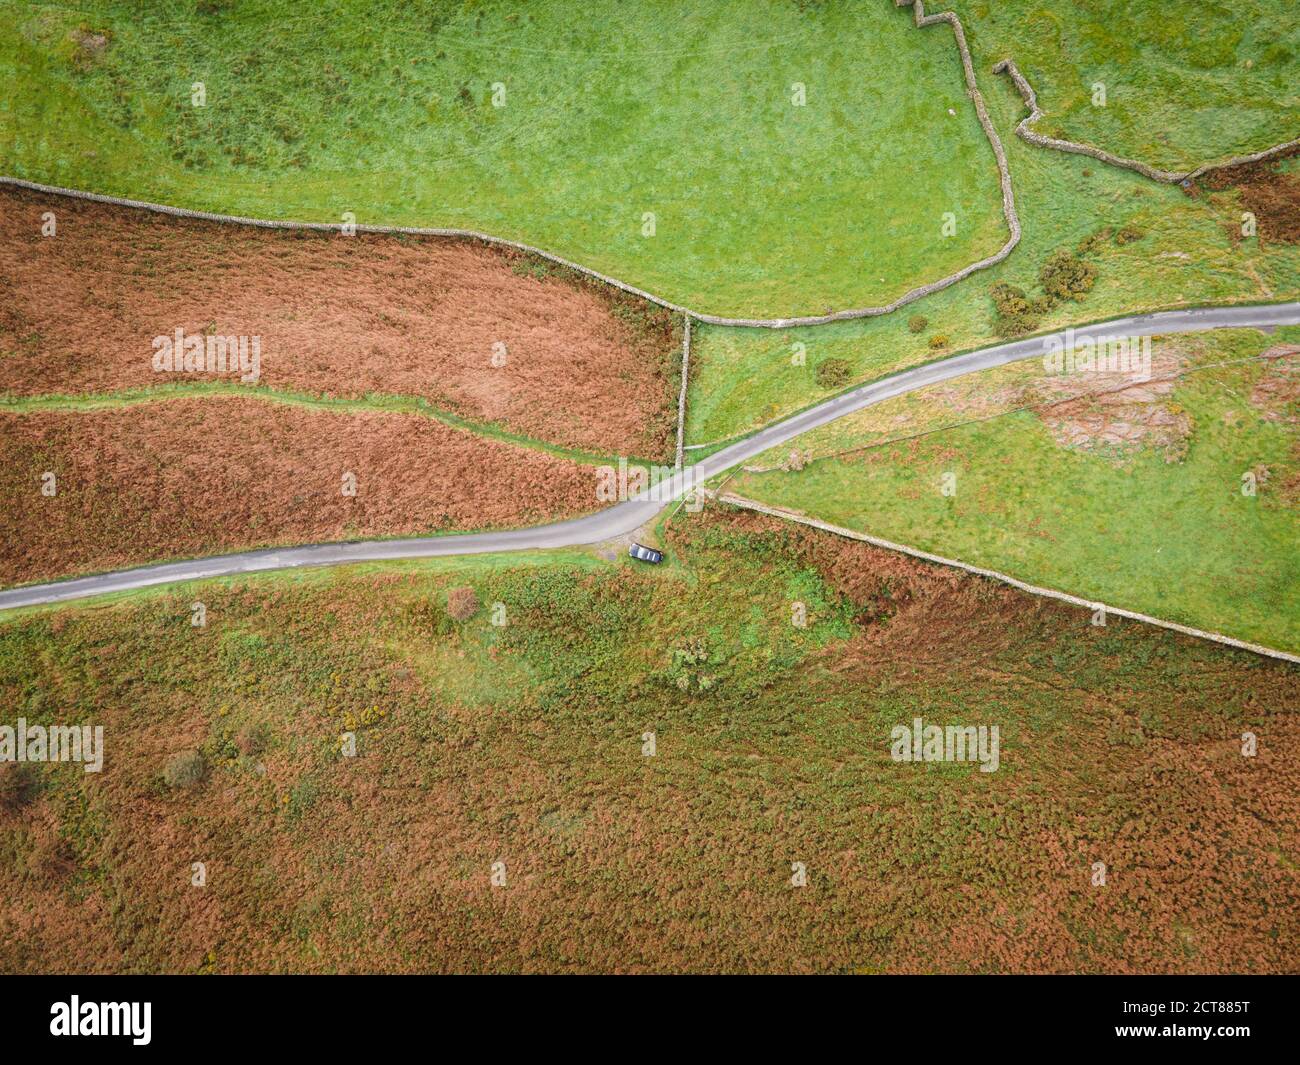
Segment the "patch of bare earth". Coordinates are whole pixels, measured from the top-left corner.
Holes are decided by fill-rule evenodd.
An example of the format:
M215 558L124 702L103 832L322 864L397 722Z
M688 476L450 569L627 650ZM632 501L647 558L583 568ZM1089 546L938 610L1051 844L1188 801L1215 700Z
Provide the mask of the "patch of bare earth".
M1264 362L1264 371L1254 386L1250 399L1252 406L1258 409L1265 420L1293 425L1300 423L1300 361L1293 357L1300 354L1300 345L1284 344L1271 347L1262 353L1261 358Z
M1141 447L1162 450L1167 462L1178 462L1184 455L1193 426L1190 416L1171 399L1187 360L1179 349L1162 346L1153 349L1150 380L1136 380L1132 373L1108 372L1087 372L1041 378L1037 386L1042 408L1039 414L1059 445L1069 448L1129 451Z
M159 560L269 545L530 525L597 509L594 471L566 459L478 436L419 415L388 412L334 413L237 397L175 399L86 412L50 411L0 416L0 581L14 584ZM344 495L344 474L355 476L356 495ZM41 493L46 472L53 474L54 496Z
M1181 459L1192 428L1191 420L1170 398L1189 362L1186 349L1158 343L1153 345L1149 380L1140 380L1131 372L1092 370L1034 377L989 390L978 381L958 382L926 390L925 397L942 404L961 420L976 420L1023 407L1036 408L1058 444L1066 448L1129 450L1143 446L1163 449L1169 462Z
M374 393L417 395L466 419L491 422L528 436L586 450L656 458L668 455L675 423L673 322L667 313L603 285L545 268L529 257L469 241L275 230L202 222L0 187L7 236L0 244L0 391L23 395L106 392L212 380L215 375L154 372L152 338L184 333L261 337L261 383L276 389L351 397ZM57 235L42 236L42 214L56 215Z
M859 461L900 461L900 452L884 450L883 443L910 444L911 437L1024 409L1036 410L1060 447L1096 450L1123 457L1139 447L1161 448L1170 463L1182 459L1193 428L1191 419L1171 397L1196 348L1194 339L1178 346L1153 344L1149 380L1140 380L1132 373L1090 370L1054 375L1022 374L991 387L979 374L928 388L905 403L894 401L866 413L857 424L867 443L837 453ZM787 455L778 467L793 471L822 456L812 451ZM750 472L763 472L778 466L751 466Z
M1300 361L1294 357L1300 354L1300 345L1283 344L1272 347L1264 352L1265 368L1252 390L1250 401L1264 420L1289 426L1300 426ZM1289 464L1290 470L1283 473L1279 489L1282 500L1288 504L1300 503L1300 441L1293 446Z

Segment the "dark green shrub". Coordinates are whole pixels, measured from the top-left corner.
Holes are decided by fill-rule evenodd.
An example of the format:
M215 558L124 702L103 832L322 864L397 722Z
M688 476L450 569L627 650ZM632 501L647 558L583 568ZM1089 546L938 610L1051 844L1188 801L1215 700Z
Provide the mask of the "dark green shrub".
M819 363L815 372L815 379L818 386L824 389L833 389L842 387L850 382L851 374L851 367L847 360L839 358L830 358Z
M1045 295L1054 301L1079 300L1093 287L1097 273L1096 267L1062 248L1052 255L1040 270L1040 281Z
M909 319L908 326L911 333L918 334L924 331L928 325L928 319L922 315L914 315Z
M1004 282L998 282L990 290L995 310L994 330L1001 336L1015 336L1030 332L1037 327L1042 312L1046 310L1045 301L1030 299L1022 289Z

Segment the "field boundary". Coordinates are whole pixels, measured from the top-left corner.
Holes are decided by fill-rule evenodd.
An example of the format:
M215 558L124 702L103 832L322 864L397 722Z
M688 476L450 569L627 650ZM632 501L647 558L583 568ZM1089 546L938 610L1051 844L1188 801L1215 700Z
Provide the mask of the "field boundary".
M843 310L821 315L760 319L705 314L668 300L613 277L528 244L468 229L292 221L254 218L207 212L49 185L0 174L0 184L43 193L145 210L194 220L269 228L342 232L345 227L358 233L396 234L469 240L533 254L667 309L712 325L780 329L884 315L950 286L981 270L1004 261L1021 240L1021 227L1016 213L1009 167L1003 147L987 111L976 78L963 27L957 15L950 11L926 15L923 0L895 0L895 6L914 6L914 23L918 28L945 22L952 27L963 69L967 92L975 107L978 118L993 151L998 166L1004 216L1011 235L996 253L967 265L951 275L909 290L891 303L881 306Z
M317 222L255 218L209 212L55 186L1 174L0 184L42 193L150 211L185 219L268 228L379 234L393 234L465 240L517 250L547 260L666 309L714 326L782 329L886 315L1005 260L1020 242L1022 231L1016 211L1011 176L1003 145L991 120L978 85L963 26L955 11L926 14L924 0L893 0L896 7L912 6L915 26L921 28L943 22L951 26L961 61L968 93L998 165L1004 216L1011 234L999 251L936 281L913 288L887 305L837 311L819 315L764 319L733 317L702 313L535 246L470 229ZM1016 126L1016 133L1027 142L1040 147L1087 155L1109 164L1134 171L1157 181L1172 183L1188 180L1214 169L1265 159L1300 146L1300 138L1256 153L1206 165L1186 174L1161 171L1135 160L1124 159L1089 145L1046 137L1027 128L1042 115L1033 89L1009 57L994 66L993 73L1008 73L1032 112Z
M549 454L586 466L608 465L615 456L588 451L519 433L494 423L477 421L457 415L420 396L401 393L369 393L360 397L333 397L266 386L253 386L223 382L198 382L80 394L50 393L28 396L0 394L0 415L20 416L47 411L78 413L92 413L181 400L249 399L345 416L368 414L398 414L431 419L448 428L530 451ZM637 456L626 456L632 465L654 466L656 461Z
M1129 170L1161 183L1179 184L1193 180L1213 170L1261 161L1300 147L1300 137L1254 153L1229 158L1223 161L1203 165L1185 173L1161 170L1140 161L1118 156L1089 144L1053 138L1033 131L1030 126L1045 115L1038 103L1035 91L1011 58L1005 58L992 67L994 74L1003 73L1008 74L1031 113L1017 124L1015 131L1023 140L1038 147L1088 156L1112 166Z
M684 460L684 439L685 419L688 390L688 377L691 331L691 317L687 313L683 318L683 330L681 378L678 406L678 416L675 467L681 470Z
M718 501L740 508L791 521L918 559L998 581L1027 593L1091 610L1102 609L1106 613L1218 643L1264 656L1300 664L1300 655L1294 654L1241 640L1211 631L1203 630L1095 601L1090 601L1068 593L1028 583L1001 572L976 566L826 522L791 510L772 506L728 492L715 495Z

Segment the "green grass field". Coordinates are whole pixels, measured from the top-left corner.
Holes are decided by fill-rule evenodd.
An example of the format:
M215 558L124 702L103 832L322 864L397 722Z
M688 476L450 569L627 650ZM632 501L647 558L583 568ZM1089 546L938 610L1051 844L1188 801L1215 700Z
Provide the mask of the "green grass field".
M1021 412L912 439L898 438L983 415L985 410L964 413L923 393L879 407L793 443L824 456L799 472L744 473L729 482L730 491L1086 598L1290 651L1300 651L1300 514L1295 489L1300 470L1300 413L1294 400L1269 414L1251 396L1265 367L1258 362L1206 370L1181 379L1166 407L1191 419L1185 454L1171 461L1167 449L1149 446L1085 451L1061 446L1036 412ZM1172 338L1157 346L1185 353L1193 365L1247 358L1282 340L1300 341L1300 329L1267 338L1253 331L1215 333L1191 342ZM994 397L1036 372L1033 363L991 371L967 380L968 396ZM1264 470L1255 497L1242 495L1243 473ZM829 456L876 440L885 446L839 458ZM944 496L940 479L949 471L956 476L956 494Z
M1041 320L1042 330L1164 307L1293 298L1300 293L1300 247L1275 243L1262 245L1257 237L1235 241L1227 230L1240 219L1240 206L1233 192L1192 199L1179 190L1083 157L1035 148L1011 134L1022 112L1018 95L1008 83L981 72L981 83L1007 152L1024 233L1020 244L1007 261L888 316L793 330L735 329L700 326L694 332L686 443L705 444L737 436L834 394L816 384L815 367L826 358L844 359L857 383L918 363L998 341L989 287L1003 281L1036 292L1040 267L1058 249L1075 249L1084 238L1107 229L1113 234L1087 256L1099 271L1094 288L1082 301L1061 303ZM1139 240L1121 246L1112 237L1129 225L1143 234ZM924 329L914 334L907 323L916 314L928 319ZM975 47L983 62L976 70L987 71L993 53ZM930 349L929 339L939 334L949 341L943 349ZM792 362L796 344L802 346L803 365ZM1299 160L1290 160L1286 169L1297 172Z
M951 0L940 6L957 12L984 56L1012 58L1036 91L1045 116L1035 128L1038 133L1097 145L1119 156L1141 160L1162 169L1182 171L1300 137L1300 84L1296 77L1300 56L1300 24L1292 0L1249 0L1233 4L1198 0L1103 0L1082 4L1065 0L1005 2L1001 0ZM1105 86L1105 105L1093 101L1095 84Z
M704 312L770 317L881 303L994 251L1005 239L994 158L964 91L960 62L948 27L919 30L889 3L800 4L789 0L752 0L724 6L697 2L619 3L331 3L307 7L275 1L159 4L143 15L136 5L94 1L74 9L10 4L0 25L0 78L13 89L0 115L0 170L23 178L228 213L336 221L349 210L362 222L467 227L532 243ZM957 215L956 236L940 235L945 211ZM191 106L192 84L205 83L206 107ZM805 105L793 104L795 83L805 86ZM654 236L642 235L646 213L654 214Z

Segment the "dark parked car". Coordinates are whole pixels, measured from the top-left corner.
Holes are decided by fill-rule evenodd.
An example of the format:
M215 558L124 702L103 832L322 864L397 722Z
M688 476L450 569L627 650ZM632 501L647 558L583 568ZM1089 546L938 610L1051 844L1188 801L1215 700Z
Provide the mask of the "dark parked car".
M655 564L662 562L663 555L660 551L641 545L637 543L633 543L629 549L629 556L635 559L648 562Z

